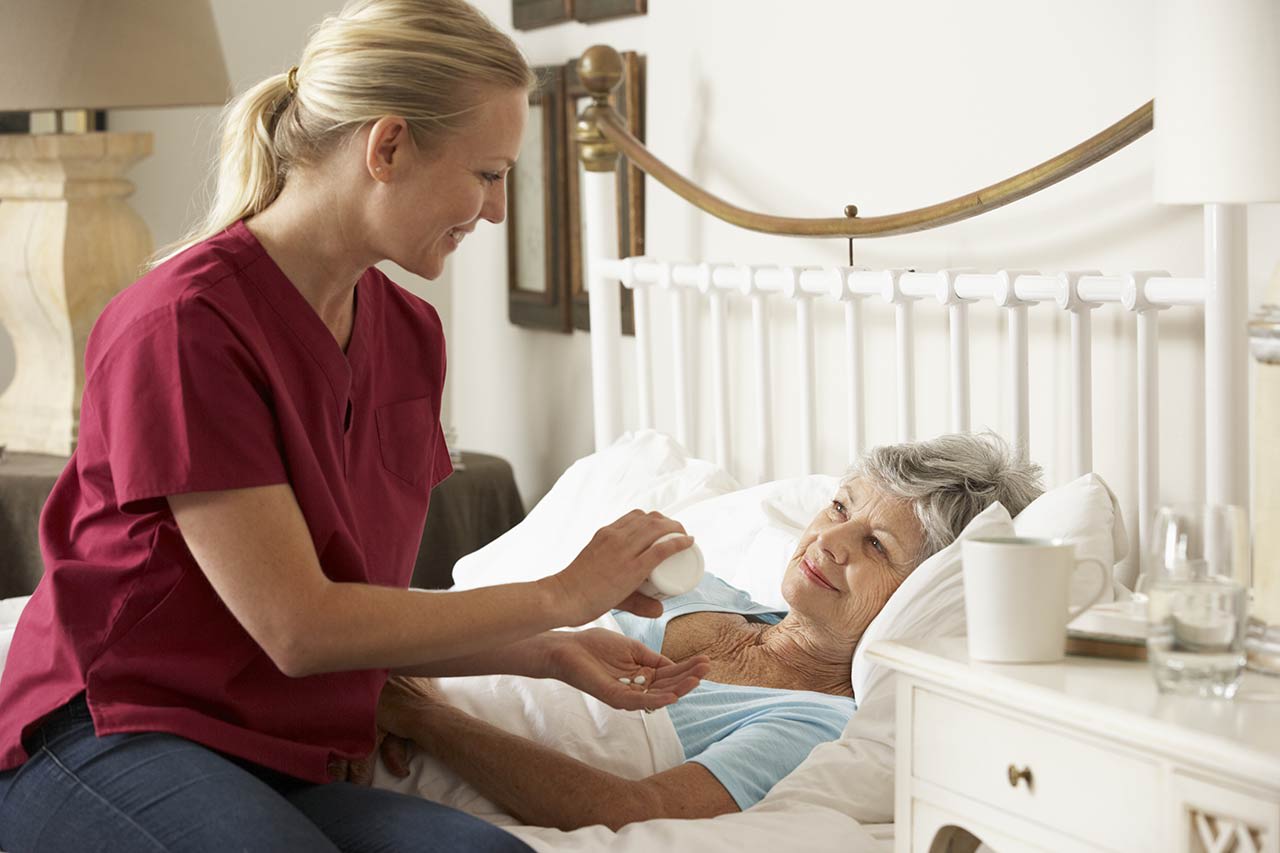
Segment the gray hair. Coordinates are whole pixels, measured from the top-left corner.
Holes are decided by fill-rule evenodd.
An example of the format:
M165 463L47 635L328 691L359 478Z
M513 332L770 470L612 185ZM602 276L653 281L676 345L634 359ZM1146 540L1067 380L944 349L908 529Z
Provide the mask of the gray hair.
M875 447L847 472L844 481L860 477L886 495L909 502L925 532L919 562L954 541L972 519L994 502L999 501L1013 517L1043 492L1041 466L1021 459L1002 438L991 432L974 434L948 434L930 440Z

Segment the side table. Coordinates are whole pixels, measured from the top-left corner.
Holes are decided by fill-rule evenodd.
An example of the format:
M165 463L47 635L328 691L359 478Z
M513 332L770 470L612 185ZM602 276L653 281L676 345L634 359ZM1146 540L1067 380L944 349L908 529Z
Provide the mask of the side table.
M1145 663L1068 656L1064 662L1040 665L1004 665L970 662L964 637L913 643L878 642L869 649L869 658L898 672L895 848L898 853L974 849L977 838L999 851L1113 851L1117 853L1277 853L1280 849L1280 679L1248 673L1234 702L1159 694Z
M413 586L442 590L452 585L452 571L455 561L492 541L524 518L524 509L509 462L498 457L479 453L463 452L463 466L435 488L412 579ZM0 459L0 599L32 593L44 570L38 544L38 519L41 508L68 459L64 457L34 454L10 453Z

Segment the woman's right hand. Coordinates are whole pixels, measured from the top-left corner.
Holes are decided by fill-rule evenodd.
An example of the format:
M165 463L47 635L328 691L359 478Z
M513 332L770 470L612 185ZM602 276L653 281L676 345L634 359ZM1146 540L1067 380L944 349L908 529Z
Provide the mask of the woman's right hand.
M568 625L579 625L593 620L608 610L621 609L640 616L654 618L662 615L662 604L635 591L662 561L692 545L694 540L686 534L657 544L656 539L671 533L685 534L684 528L677 522L658 513L633 510L606 527L601 528L569 566L549 579L557 583L566 608Z

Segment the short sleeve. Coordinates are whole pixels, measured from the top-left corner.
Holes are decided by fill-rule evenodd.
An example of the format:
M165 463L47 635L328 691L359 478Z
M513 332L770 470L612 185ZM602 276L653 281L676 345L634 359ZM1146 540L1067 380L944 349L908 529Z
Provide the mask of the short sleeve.
M185 301L159 309L139 319L115 339L85 383L86 411L91 407L102 434L118 505L127 513L147 510L138 503L173 494L262 486L287 481L270 388L261 366L217 311L197 301Z
M742 811L760 801L774 785L802 763L816 745L838 738L849 718L820 704L805 709L800 703L788 702L785 706L763 709L747 719L728 736L712 744L690 760L706 767L728 791Z

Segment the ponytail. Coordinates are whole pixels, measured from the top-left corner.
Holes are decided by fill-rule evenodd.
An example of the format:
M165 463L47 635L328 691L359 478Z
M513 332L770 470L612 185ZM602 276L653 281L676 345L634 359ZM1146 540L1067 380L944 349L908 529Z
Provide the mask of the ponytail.
M151 269L194 244L221 232L239 220L259 213L275 200L283 186L284 174L273 138L280 111L290 96L286 73L268 77L224 106L220 123L222 139L217 164L217 182L214 199L203 220L175 243L160 249L148 264Z

